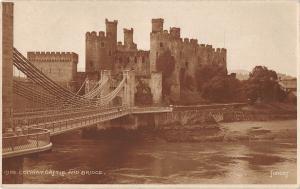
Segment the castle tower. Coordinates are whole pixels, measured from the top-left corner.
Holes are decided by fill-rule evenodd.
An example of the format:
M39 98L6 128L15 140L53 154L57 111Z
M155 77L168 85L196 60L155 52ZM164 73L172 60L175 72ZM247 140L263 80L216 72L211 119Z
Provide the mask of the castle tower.
M123 30L124 32L124 43L125 47L129 48L133 46L134 45L133 40L133 28L129 29L131 30L127 29L124 28Z
M159 32L163 31L163 27L164 19L160 18L156 18L158 19L152 19L152 31L153 33L158 32Z
M117 45L117 27L118 21L116 20L112 21L108 21L108 19L105 19L106 29L106 34L107 40L108 38L111 42L112 43L115 45Z
M13 86L13 32L13 12L14 4L10 2L2 2L2 84L2 114L3 112L2 119L2 126L3 132L10 130L11 131L13 127L12 118L12 108Z
M105 19L106 27L106 34L102 31L100 31L98 35L95 31L86 33L86 72L100 72L100 70L111 70L114 62L114 57L116 53L117 47L117 25L118 21L116 20L112 21L108 21L108 19Z
M163 41L167 40L166 34L167 36L169 31L163 31L163 26L164 20L161 18L155 18L157 19L152 19L152 31L150 34L150 72L155 72L157 71L156 67L156 63L159 56L164 50L164 43ZM168 32L166 33L164 32Z
M117 27L118 21L116 20L112 21L108 21L108 19L105 19L106 27L106 36L105 41L102 41L101 37L100 40L100 46L101 46L98 52L99 68L101 70L112 70L114 61L114 55L116 54L117 46Z
M105 38L105 33L103 32L99 32L99 36L96 35L98 34L94 31L92 32L87 32L86 35L86 40L85 59L85 70L87 73L92 72L98 71L100 69L99 66L99 58L98 51L100 50L101 44L98 43L100 36L104 36L101 38Z

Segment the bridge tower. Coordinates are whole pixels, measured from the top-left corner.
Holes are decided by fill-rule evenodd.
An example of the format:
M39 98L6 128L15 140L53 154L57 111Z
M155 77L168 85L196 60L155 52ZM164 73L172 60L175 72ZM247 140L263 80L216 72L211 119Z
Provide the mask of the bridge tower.
M14 4L11 2L2 2L2 105L2 113L3 111L2 126L3 132L13 132L12 112L13 114L12 108L13 86L13 10Z
M123 77L125 78L125 82L124 91L123 101L122 101L124 106L126 106L133 107L134 105L135 86L135 75L133 70L124 70L123 73Z

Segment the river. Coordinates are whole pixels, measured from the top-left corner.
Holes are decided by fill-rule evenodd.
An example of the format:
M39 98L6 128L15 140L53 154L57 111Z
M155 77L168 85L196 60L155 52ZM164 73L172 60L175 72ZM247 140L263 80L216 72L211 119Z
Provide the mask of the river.
M89 183L98 184L103 183L110 184L114 183L139 184L143 183L178 184L235 184L239 183L248 184L292 184L296 183L296 139L274 140L265 140L241 142L226 142L176 143L153 139L150 137L140 137L120 136L120 133L103 137L103 135L96 137L82 137L80 131L73 132L51 138L53 145L52 151L44 153L24 159L24 183L39 183L48 184L52 183L63 184L61 183L69 184L78 183L85 184ZM284 121L260 122L241 122L229 123L223 124L228 128L233 127L245 128L251 125L258 125L261 127L281 129L285 130L289 129L296 133L296 120L288 120Z

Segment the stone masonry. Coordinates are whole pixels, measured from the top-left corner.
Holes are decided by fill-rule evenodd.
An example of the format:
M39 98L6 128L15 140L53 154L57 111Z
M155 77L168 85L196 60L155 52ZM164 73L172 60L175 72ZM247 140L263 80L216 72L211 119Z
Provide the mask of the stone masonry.
M2 120L2 127L3 131L5 131L13 127L12 122L12 102L13 90L12 86L13 78L13 58L12 60L13 54L13 3L9 2L2 2L2 113L3 111Z

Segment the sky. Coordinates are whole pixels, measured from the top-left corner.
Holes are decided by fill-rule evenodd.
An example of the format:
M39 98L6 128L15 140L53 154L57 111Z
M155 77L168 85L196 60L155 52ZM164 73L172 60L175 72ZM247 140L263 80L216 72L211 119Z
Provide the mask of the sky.
M14 46L25 54L29 51L71 51L79 54L78 70L84 71L85 65L85 32L90 31L105 31L105 18L112 20L118 20L118 41L123 41L123 28L134 28L134 41L139 49L150 50L151 18L164 18L164 29L169 30L170 27L181 27L181 38L196 38L200 44L211 44L215 48L227 48L227 65L229 70L235 70L239 69L250 70L256 65L263 65L278 72L295 76L297 72L297 24L298 10L297 1L217 1L210 2L204 1L98 1L16 1L14 7Z

